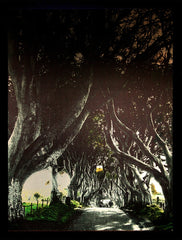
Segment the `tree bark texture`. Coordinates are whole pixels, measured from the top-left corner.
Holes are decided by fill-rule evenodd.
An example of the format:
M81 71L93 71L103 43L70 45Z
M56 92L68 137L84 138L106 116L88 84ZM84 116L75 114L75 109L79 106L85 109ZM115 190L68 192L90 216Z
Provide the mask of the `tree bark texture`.
M51 199L50 204L52 204L60 201L61 200L60 197L60 193L58 189L57 176L58 172L58 168L56 164L53 164L52 167L52 186L51 195Z
M22 205L22 201L21 196L22 186L21 182L17 179L12 179L11 183L8 186L8 219L9 221L13 221L17 219L22 219L24 216L24 209Z

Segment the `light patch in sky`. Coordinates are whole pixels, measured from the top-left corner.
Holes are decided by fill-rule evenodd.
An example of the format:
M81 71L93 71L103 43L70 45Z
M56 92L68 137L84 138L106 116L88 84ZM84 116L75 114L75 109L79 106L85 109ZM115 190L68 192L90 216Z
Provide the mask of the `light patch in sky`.
M45 198L43 199L50 197L52 186L52 181L51 168L47 168L47 169L39 171L31 175L25 182L23 186L22 195L22 201L25 202L23 201L28 202L26 201L34 202L35 200L33 196L37 191L41 196L41 198ZM58 173L57 177L58 187L59 191L64 191L65 188L67 188L70 182L70 180L69 175L65 173L61 174Z
M153 184L155 185L156 191L162 194L163 194L162 188L161 187L159 183L152 177L150 181L150 184L154 183Z
M156 181L154 177L151 177L150 184L154 183L153 184L155 185L156 191L162 194L163 194L163 192L160 184ZM146 174L146 173L145 170L141 175L143 178Z

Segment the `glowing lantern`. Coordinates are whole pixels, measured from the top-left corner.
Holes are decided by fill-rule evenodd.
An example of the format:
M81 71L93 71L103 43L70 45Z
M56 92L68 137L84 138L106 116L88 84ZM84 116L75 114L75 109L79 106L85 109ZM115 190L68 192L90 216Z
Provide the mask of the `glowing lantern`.
M96 165L96 172L100 172L103 171L103 166L102 165L98 165L97 167Z

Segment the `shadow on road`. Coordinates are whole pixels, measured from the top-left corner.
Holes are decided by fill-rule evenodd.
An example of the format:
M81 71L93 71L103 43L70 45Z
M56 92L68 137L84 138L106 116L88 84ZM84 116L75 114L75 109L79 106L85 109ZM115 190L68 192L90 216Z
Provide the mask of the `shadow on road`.
M123 231L135 231L148 230L152 230L150 229L144 229L142 228L138 225L125 213L121 210L117 208L85 208L82 213L78 218L73 221L68 230L71 231Z

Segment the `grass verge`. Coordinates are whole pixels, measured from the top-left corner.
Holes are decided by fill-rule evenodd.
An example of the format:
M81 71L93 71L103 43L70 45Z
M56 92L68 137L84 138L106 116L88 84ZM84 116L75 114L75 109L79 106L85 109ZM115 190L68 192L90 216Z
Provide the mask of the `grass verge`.
M122 208L123 212L124 211L138 222L148 220L151 222L154 227L154 231L173 231L173 222L172 218L166 217L164 211L158 205L154 204L143 206L135 204L131 204L126 210L126 208Z
M21 220L11 223L9 223L9 229L10 231L15 230L22 231L20 230L31 231L38 230L45 231L49 231L53 230L60 231L66 231L70 222L71 221L81 213L82 212L76 209L76 208L82 206L77 202L72 202L69 206L61 202L57 202L59 203L52 204L36 210L31 215L30 213L26 215L25 219Z

